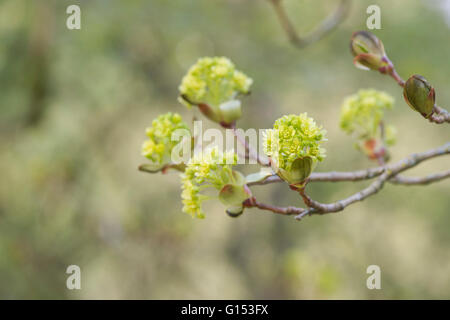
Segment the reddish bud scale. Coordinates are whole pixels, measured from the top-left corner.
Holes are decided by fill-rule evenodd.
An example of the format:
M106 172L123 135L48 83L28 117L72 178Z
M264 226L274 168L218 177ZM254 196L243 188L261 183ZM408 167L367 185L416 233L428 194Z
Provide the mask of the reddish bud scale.
M380 145L376 139L371 139L364 142L364 150L368 156L371 160L376 160L381 158L385 158L386 154L386 150L385 150L384 146Z

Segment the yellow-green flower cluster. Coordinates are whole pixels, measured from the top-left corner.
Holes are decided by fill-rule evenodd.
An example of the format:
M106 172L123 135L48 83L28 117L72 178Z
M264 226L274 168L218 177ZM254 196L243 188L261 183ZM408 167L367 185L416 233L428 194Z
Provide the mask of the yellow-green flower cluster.
M149 139L144 142L142 146L142 154L153 162L159 164L163 164L170 161L171 152L173 148L177 143L176 141L172 141L172 134L175 130L182 129L189 130L187 125L183 121L179 114L170 112L159 116L152 121L152 126L146 129L146 134Z
M276 121L273 129L266 130L264 138L264 152L274 161L278 168L289 171L294 161L298 159L307 157L311 158L314 162L323 160L325 156L325 149L319 146L326 140L325 136L326 132L321 126L317 126L314 120L307 116L307 112L299 115L286 115Z
M179 88L180 94L186 97L188 101L185 99L179 99L182 103L191 108L189 101L195 103L205 103L213 107L217 107L224 102L234 99L237 94L242 93L248 93L253 80L241 72L235 69L235 65L226 57L205 57L200 59L192 66L184 77Z
M225 185L229 183L233 183L235 178L231 167L237 164L237 155L233 152L221 153L217 148L210 148L201 153L194 155L190 160L185 171L181 176L182 184L182 199L184 206L183 211L190 214L194 217L200 218L204 218L204 214L201 208L202 202L211 198L199 192L210 187L220 190Z
M343 130L349 134L355 133L359 139L367 140L379 137L380 131L380 124L383 118L385 110L393 108L394 99L393 97L383 92L371 89L357 91L358 93L345 98L341 111L340 125ZM389 134L392 133L393 128L389 128Z

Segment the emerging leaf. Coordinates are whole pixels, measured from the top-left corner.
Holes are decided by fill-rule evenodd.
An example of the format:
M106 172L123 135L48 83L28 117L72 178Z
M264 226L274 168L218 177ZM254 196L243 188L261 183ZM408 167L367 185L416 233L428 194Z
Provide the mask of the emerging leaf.
M247 184L261 182L265 180L267 178L273 175L274 174L270 171L264 171L262 170L256 173L250 174L245 178Z
M239 206L243 204L241 203L250 197L246 190L244 186L242 185L226 184L222 189L219 194L219 200L225 205L229 207Z

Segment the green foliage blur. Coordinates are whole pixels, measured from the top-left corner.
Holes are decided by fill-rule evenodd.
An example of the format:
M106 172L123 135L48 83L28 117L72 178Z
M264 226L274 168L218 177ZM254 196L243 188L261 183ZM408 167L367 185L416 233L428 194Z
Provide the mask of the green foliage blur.
M319 299L450 298L450 180L427 186L386 186L379 194L336 214L307 218L301 221L253 209L234 219L227 216L219 202L206 203L204 220L193 219L181 211L179 174L151 175L137 171L137 166L148 161L139 154L149 122L162 112L180 112L189 122L193 114L177 101L177 88L188 67L201 56L226 56L254 80L251 95L243 100L243 118L238 124L244 128L270 128L275 120L285 114L306 112L328 130L327 157L315 170L319 171L360 169L375 165L354 149L352 139L339 129L339 116L342 99L362 88L382 89L396 98L394 110L387 112L387 120L398 128L398 143L392 150L392 161L438 146L449 140L448 126L430 124L407 106L396 82L376 72L365 72L354 68L348 44L352 31L366 29L366 6L377 4L382 8L382 29L373 32L384 42L387 53L404 79L415 73L424 75L436 89L437 103L450 109L450 30L436 1L402 0L354 0L348 19L326 38L300 51L289 44L267 0L130 0L54 1L2 0L0 10L0 299L24 298L91 299ZM300 31L310 30L336 6L336 1L285 0L289 14ZM352 194L368 183L319 183L309 186L310 196L327 203ZM252 188L260 201L282 205L302 205L301 199L284 184ZM420 175L448 169L448 156L425 163L407 174ZM71 4L81 5L82 30L66 29L66 7ZM366 289L366 268L373 264L381 266L382 290ZM81 267L81 290L66 289L66 267L73 264ZM256 166L244 170L256 172Z

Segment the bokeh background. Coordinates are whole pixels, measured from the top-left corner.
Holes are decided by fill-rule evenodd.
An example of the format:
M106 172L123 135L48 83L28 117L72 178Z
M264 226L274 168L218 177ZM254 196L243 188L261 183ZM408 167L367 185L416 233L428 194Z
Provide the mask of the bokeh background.
M395 109L387 113L387 121L398 128L398 143L392 150L392 161L442 144L450 139L448 126L430 124L408 108L395 81L379 74L355 69L347 46L352 32L366 28L366 6L377 4L382 8L382 30L374 31L382 40L399 73L405 78L414 73L423 74L436 87L438 103L450 108L450 1L389 0L355 0L348 17L330 36L300 51L289 44L267 0L35 1L5 0L0 2L0 298L115 299L321 299L450 298L450 181L411 187L386 185L382 192L337 214L307 218L302 221L252 209L237 219L229 218L219 203L206 203L207 218L201 221L181 212L179 174L151 175L137 171L137 166L147 161L139 154L146 127L156 115L172 110L190 119L193 114L176 101L178 84L189 66L203 55L225 55L254 80L252 95L244 99L244 117L238 124L244 128L269 128L282 114L307 112L328 130L327 157L317 171L359 169L374 165L354 149L352 139L339 130L338 121L342 98L364 87L384 90L396 98ZM337 1L284 0L290 16L300 31L309 31L335 8ZM368 183L312 184L309 189L312 196L323 202L331 202L360 190ZM266 202L284 205L301 205L301 200L283 184L254 188L255 195ZM407 174L418 175L449 169L448 156L422 164ZM81 267L82 290L67 290L65 268L73 263ZM81 6L82 30L66 29L66 7L73 3ZM366 268L375 263L382 270L382 290L366 289ZM249 172L259 170L256 166L244 168Z

